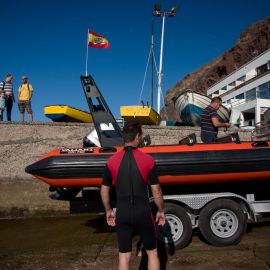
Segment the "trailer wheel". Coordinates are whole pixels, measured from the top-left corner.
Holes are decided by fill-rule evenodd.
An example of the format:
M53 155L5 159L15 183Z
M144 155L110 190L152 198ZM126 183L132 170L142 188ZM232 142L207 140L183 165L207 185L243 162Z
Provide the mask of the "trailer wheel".
M185 210L181 207L177 205L170 203L165 203L165 208L166 222L164 226L159 226L158 236L159 240L165 243L167 247L172 247L175 249L180 249L185 247L189 242L192 236L192 228L191 221L188 215Z
M243 211L239 205L235 202L231 200L227 199L219 199L211 202L203 208L200 214L199 219L199 229L202 235L206 241L213 245L218 246L222 246L238 244L241 240L243 236L246 231L247 222L246 217Z

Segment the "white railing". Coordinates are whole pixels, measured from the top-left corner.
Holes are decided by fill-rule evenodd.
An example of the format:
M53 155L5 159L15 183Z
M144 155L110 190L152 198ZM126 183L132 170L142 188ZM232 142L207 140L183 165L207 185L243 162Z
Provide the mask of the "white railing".
M246 99L236 99L231 102L226 104L222 104L225 106L229 109L233 108L231 107L236 107L236 106L244 104L249 102L251 100L246 101Z
M269 140L270 138L270 123L258 122L260 123L256 123L255 127L251 134L251 137L252 141L258 139L265 139Z

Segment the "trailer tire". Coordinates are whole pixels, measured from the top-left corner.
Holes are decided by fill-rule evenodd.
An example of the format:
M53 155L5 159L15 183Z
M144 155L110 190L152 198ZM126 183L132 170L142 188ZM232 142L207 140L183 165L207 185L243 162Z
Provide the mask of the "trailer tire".
M211 202L204 207L201 212L199 218L199 229L202 235L206 241L215 246L222 246L233 245L238 244L241 240L245 232L246 232L247 222L246 216L243 211L241 207L235 202L231 200L227 199L220 199Z
M184 248L189 242L192 236L192 226L190 218L186 212L183 208L175 204L171 203L165 203L165 208L166 222L164 226L159 226L158 237L159 240L165 243L166 246L170 248L179 249Z

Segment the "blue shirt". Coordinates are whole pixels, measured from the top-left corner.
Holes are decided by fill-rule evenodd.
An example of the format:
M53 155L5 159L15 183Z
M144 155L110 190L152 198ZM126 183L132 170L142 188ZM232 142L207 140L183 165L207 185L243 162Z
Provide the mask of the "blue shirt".
M204 133L210 133L216 137L217 137L218 129L218 128L213 125L212 120L213 117L219 118L219 117L216 110L210 105L203 110L201 117L201 132Z

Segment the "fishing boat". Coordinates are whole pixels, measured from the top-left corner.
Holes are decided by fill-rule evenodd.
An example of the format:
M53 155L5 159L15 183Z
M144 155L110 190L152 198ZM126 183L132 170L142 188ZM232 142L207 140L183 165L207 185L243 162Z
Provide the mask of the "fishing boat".
M159 125L161 118L159 114L151 107L145 106L121 106L120 109L120 113L125 122L136 121L140 123L140 124L149 125Z
M92 118L90 113L80 109L65 105L50 105L48 106L44 106L44 112L45 116L51 119L52 121L57 122L73 122L86 123L90 123L92 122Z
M210 97L189 89L183 92L176 98L174 102L175 104L175 108L178 112L180 116L181 120L185 125L196 126L200 126L201 115L204 109L209 105L210 105L211 99ZM222 105L217 112L222 122L228 122L230 118L229 111L226 107Z

